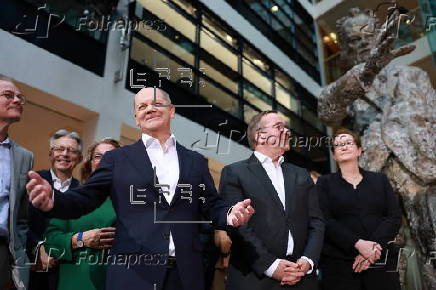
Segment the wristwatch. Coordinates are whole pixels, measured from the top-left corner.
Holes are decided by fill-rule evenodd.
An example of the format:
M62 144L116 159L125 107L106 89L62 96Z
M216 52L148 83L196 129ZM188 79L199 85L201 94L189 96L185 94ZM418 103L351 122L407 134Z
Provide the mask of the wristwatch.
M81 248L84 246L84 243L82 239L83 235L83 232L78 232L77 241L77 245L80 249Z

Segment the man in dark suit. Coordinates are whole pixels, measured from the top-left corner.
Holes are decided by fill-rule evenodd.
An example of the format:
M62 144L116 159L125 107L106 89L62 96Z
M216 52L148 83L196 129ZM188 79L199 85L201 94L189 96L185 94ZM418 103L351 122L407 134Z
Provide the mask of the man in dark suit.
M167 93L160 89L144 88L135 97L134 103L135 121L142 131L142 137L137 143L107 152L104 156L99 167L84 185L58 196L53 202L50 185L33 172L29 173L31 180L27 186L29 198L34 206L41 209L51 216L65 218L76 218L97 208L110 193L117 216L115 239L112 246L106 282L106 289L166 289L203 290L204 286L201 245L199 231L202 215L219 227L238 226L246 222L254 212L250 205L250 199L239 202L231 208L218 196L208 169L207 160L199 154L187 149L176 142L170 128L170 120L175 117L175 109Z
M274 111L268 111L257 114L249 123L247 133L250 146L254 152L250 158L224 167L220 182L220 193L226 201L231 202L248 198L252 200L253 206L256 210L256 214L246 225L234 230L229 231L232 243L227 289L232 290L249 289L260 290L283 289L283 285L294 285L289 287L293 289L317 289L316 276L314 270L322 248L324 229L324 221L320 210L314 185L307 171L284 161L283 156L284 152L289 149L289 131L286 127L283 118Z
M74 188L79 185L79 181L72 176L74 168L82 161L82 141L78 133L60 129L50 139L49 159L51 166L50 170L46 170L38 171L38 174L50 184L53 188L57 190L55 193L62 193L66 191L70 188ZM29 227L27 245L27 252L34 265L31 269L29 285L29 289L34 290L56 290L57 286L59 269L56 265L57 261L46 252L44 245L44 234L50 219L37 209L30 204L29 207Z
M25 186L27 178L27 173L33 166L33 154L16 143L8 137L8 131L11 124L20 120L25 102L25 98L16 86L11 79L4 77L0 75L0 289L14 289L25 290L28 284L29 266L26 251L26 234L28 229L27 208L28 203L25 191Z

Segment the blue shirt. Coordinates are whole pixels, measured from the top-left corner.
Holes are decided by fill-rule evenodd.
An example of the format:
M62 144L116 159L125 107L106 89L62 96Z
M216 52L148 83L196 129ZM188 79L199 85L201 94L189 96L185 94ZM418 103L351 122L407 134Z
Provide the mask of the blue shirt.
M4 237L8 237L9 235L8 223L9 219L9 198L11 178L11 168L10 141L8 137L2 142L0 142L0 236Z

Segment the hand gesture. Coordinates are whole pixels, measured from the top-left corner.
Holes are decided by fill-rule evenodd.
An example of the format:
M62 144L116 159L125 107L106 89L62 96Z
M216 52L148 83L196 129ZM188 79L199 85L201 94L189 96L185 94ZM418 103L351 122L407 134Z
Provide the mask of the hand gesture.
M361 255L356 256L356 257L352 267L354 272L359 273L366 270L370 267L371 264L369 260L364 258L362 255Z
M399 21L401 20L399 11L396 8L391 14L383 25L381 29L378 30L372 49L371 49L369 58L366 62L360 76L360 78L364 83L367 86L371 85L376 75L390 62L395 58L410 53L415 49L415 45L408 45L395 49L393 48Z
M303 259L299 259L296 263L288 262L291 264L286 265L286 267L284 270L284 275L281 280L281 285L294 285L300 281L302 277L306 274L307 271L303 270L301 264L302 266L302 264L297 263ZM308 264L307 260L304 262ZM309 265L309 270L310 268L310 263Z
M311 270L311 266L309 262L305 259L300 258L300 259L296 260L298 261L296 262L302 272L305 274L310 270Z
M377 243L372 241L368 241L359 239L355 244L355 248L359 251L360 255L364 257L366 259L372 264L379 259L381 255L382 247Z
M232 242L226 231L220 230L215 230L214 233L214 240L215 246L219 249L221 254L225 254L229 253L231 248Z
M281 259L277 267L273 273L272 276L272 278L280 282L282 281L286 274L285 269L290 269L289 272L293 269L298 270L298 265L295 263L282 259Z
M46 253L44 245L41 245L38 249L36 264L34 268L35 271L40 272L45 272L57 264L57 260L55 258L51 257Z
M37 173L33 171L29 171L28 175L30 179L26 186L27 192L29 197L29 201L31 202L34 207L46 212L52 209L54 205L53 198L53 191L51 185Z
M115 233L115 228L113 227L107 227L105 228L100 228L87 231L86 230L83 234L83 242L85 247L96 249L103 249L110 248L112 247L112 243L114 239Z
M254 209L251 206L251 201L250 199L246 199L243 201L239 202L235 205L233 206L231 211L229 215L227 217L227 224L234 227L238 227L248 222L248 221L254 213Z

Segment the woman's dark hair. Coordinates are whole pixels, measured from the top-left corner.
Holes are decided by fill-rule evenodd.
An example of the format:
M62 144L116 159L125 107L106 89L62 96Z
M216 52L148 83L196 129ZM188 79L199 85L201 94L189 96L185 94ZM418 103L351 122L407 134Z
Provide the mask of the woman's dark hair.
M333 133L331 151L334 152L334 142L336 138L340 135L345 134L351 135L353 138L354 142L358 148L361 148L361 140L358 134L347 128L343 127L338 127L340 128L335 129Z

